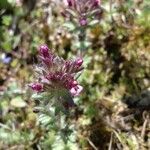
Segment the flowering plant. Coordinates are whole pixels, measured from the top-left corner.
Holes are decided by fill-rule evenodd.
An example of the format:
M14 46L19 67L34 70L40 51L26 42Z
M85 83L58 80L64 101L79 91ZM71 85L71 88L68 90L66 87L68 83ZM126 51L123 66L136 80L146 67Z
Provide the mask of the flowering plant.
M68 7L64 10L66 11L62 13L66 18L70 18L70 20L78 26L79 23L79 26L85 26L83 27L90 25L92 25L99 22L99 17L101 12L100 1L101 0L65 0L65 2L67 6Z
M82 90L83 88L82 86L78 84L77 79L83 69L82 65L83 61L81 57L79 57L74 60L65 60L62 58L53 54L46 45L42 45L39 49L39 57L40 63L39 65L35 67L37 82L36 82L29 84L29 87L37 93L38 97L38 99L42 99L44 102L43 104L47 106L49 110L51 106L55 106L59 107L59 110L66 111L70 109L68 108L75 106L73 99L74 96L78 96Z
M65 18L66 19L64 24L62 25L65 27L70 31L76 33L75 35L76 35L75 39L76 41L74 45L73 46L79 50L83 51L82 52L86 50L91 44L89 40L87 39L86 34L87 28L89 28L93 27L98 23L99 23L102 16L102 9L100 4L100 0L64 0L64 1L66 5L65 9L62 12L62 14Z

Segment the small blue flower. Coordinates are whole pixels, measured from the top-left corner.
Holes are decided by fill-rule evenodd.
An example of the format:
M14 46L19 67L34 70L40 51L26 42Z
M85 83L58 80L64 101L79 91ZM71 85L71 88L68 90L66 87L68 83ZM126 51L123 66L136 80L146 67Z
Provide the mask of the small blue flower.
M5 64L9 64L11 62L12 58L11 57L6 55L7 54L2 54L1 59L1 61Z

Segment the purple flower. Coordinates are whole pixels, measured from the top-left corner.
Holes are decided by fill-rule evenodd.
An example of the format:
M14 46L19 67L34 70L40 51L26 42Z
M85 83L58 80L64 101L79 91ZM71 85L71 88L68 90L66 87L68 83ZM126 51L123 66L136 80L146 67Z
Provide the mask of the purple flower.
M11 62L12 58L11 57L7 57L3 59L3 63L8 64Z
M72 21L80 25L81 26L87 26L89 22L93 20L94 17L94 20L97 16L98 13L100 16L101 11L100 2L100 0L65 0L68 1L64 3L67 3L67 7L64 13L63 12L63 16L64 16L71 19L71 21Z
M12 58L12 57L7 54L3 53L1 56L0 60L5 64L9 64L11 62Z
M82 58L78 58L75 60L75 64L79 67L83 64L83 59Z
M79 21L80 25L83 26L87 25L87 19L85 18L81 18Z
M37 83L31 83L33 84L29 84L29 87L33 88L31 89L37 92L41 92L43 88L42 85L43 84Z
M100 3L100 1L98 0L94 0L93 5L95 7L97 7Z
M30 86L34 91L41 92L47 92L52 94L55 98L60 99L61 102L62 100L62 104L67 102L70 106L74 103L72 98L75 96L78 96L81 92L83 88L77 81L77 77L79 76L78 72L79 74L83 69L82 65L83 63L83 59L80 57L77 58L73 60L64 60L64 59L60 57L55 55L49 51L49 49L45 44L44 46L42 45L39 50L40 51L39 56L40 65L36 66L35 70L37 74L37 80L40 82L36 83L30 84Z
M75 86L77 87L70 88L72 89L70 91L73 96L78 96L81 92L83 89L83 87L79 85Z
M73 6L73 1L75 0L67 0L68 5L69 7Z
M49 47L48 49L47 45L41 45L39 49L40 53L40 56L41 54L44 58L49 57Z

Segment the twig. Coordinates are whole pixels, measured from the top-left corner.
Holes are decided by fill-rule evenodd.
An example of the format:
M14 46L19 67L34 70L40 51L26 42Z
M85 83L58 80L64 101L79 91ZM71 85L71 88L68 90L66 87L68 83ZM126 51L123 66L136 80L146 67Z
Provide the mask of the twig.
M111 134L110 141L108 149L109 150L113 149L112 148L112 144L113 138L112 140L113 134L112 132Z
M98 150L98 149L88 137L87 140L94 150Z
M142 130L141 133L141 138L144 139L145 135L146 126L147 126L149 118L149 117L148 113L144 118L145 120L143 124Z
M128 150L127 147L127 146L123 140L122 140L120 136L117 132L118 131L113 130L113 131L121 144L125 150L127 149Z
M109 7L110 15L112 22L114 21L112 13L112 0L110 0L109 3Z

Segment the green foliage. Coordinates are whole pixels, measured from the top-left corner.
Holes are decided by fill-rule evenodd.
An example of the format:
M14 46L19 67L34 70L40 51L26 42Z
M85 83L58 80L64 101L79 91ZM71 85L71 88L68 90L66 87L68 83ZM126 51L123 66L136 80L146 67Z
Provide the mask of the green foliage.
M69 21L64 23L60 13L62 9L62 4L55 4L51 2L48 5L41 1L34 6L34 0L30 0L30 6L34 9L30 9L27 1L23 3L19 6L13 1L0 0L0 97L0 149L39 149L48 150L46 149L65 150L92 149L93 145L99 149L107 149L112 135L112 149L149 149L148 145L149 143L147 134L149 130L149 126L145 126L145 134L143 139L141 135L144 122L145 121L141 114L137 115L128 110L121 101L125 95L139 94L144 90L148 90L150 86L150 42L150 38L149 34L150 30L150 11L149 0L139 1L113 1L112 5L106 0L102 2L103 9L101 19L97 25L97 20L92 21L86 29L78 27ZM28 89L27 84L31 82L33 78L33 72L32 65L37 63L36 55L38 46L44 43L48 44L52 49L65 58L74 56L75 55L84 56L84 71L79 80L84 88L82 96L74 99L77 107L71 109L68 118L61 112L59 107L55 109L51 105L54 100L50 101L52 96L45 93L41 95L36 94L31 97L32 92ZM11 57L10 63L3 63L4 54ZM33 110L39 113L39 114L34 113ZM42 106L46 103L47 107ZM36 104L40 102L40 106ZM121 123L125 120L124 124Z

